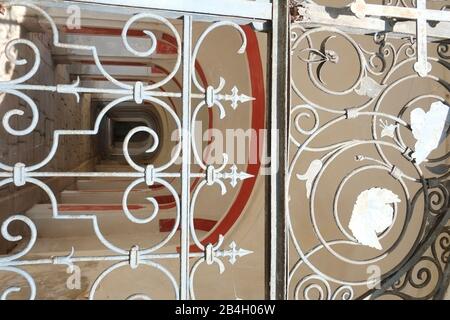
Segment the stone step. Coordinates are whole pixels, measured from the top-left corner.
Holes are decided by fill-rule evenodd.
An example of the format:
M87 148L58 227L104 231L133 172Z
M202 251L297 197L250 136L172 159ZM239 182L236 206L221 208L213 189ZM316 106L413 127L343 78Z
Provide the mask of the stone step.
M116 234L153 233L160 233L160 219L173 219L176 215L176 209L160 210L157 217L151 222L144 224L140 224L130 221L123 211L122 205L118 204L60 204L58 207L60 217L75 216L73 219L55 219L52 215L52 209L50 204L37 204L26 213L37 227L38 237L47 237L52 238L65 236L70 237L94 236L93 224L91 219L77 219L76 216L85 215L96 215L99 228L103 235ZM132 214L139 219L145 219L153 213L154 209L151 204L129 204L128 207Z
M110 179L102 178L97 178L93 179L78 179L76 184L78 190L95 190L116 191L123 191L136 179L124 178L108 178ZM140 184L135 187L134 190L139 189L149 189L145 184Z
M87 256L110 255L115 255L115 253L106 248L94 234L87 236L80 236L76 237L65 236L53 238L38 238L30 253L26 258L37 257L44 257L68 255L74 246L74 256ZM114 245L122 249L129 250L133 245L137 245L142 249L149 248L162 241L169 235L165 232L163 233L141 233L119 234L106 235L105 238ZM180 231L177 231L169 241L158 253L169 252L176 252L176 247L180 246ZM28 241L22 241L10 254L20 252L26 245ZM197 231L198 237L202 238L208 233L203 231Z

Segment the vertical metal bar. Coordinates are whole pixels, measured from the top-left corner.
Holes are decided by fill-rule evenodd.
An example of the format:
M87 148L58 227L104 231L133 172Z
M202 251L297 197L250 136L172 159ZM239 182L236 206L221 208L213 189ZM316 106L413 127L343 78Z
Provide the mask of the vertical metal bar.
M271 44L272 49L271 60L271 101L270 105L271 115L271 132L270 141L271 163L271 173L269 190L270 200L270 280L269 284L270 290L270 299L287 299L287 253L286 210L285 180L287 160L287 132L289 109L289 98L290 94L289 79L289 12L288 1L282 0L273 0L273 7L272 35Z
M417 10L419 11L419 15L417 19L416 26L417 32L416 30L417 52L417 61L414 66L415 71L422 77L425 77L431 70L431 65L428 61L427 42L427 22L425 14L426 8L426 0L417 0Z
M190 201L190 167L191 145L191 132L190 128L191 112L191 82L192 76L191 72L192 30L192 17L185 14L183 28L183 97L182 101L183 105L182 120L182 169L181 180L182 184L181 205L181 231L180 272L180 297L183 301L189 299L189 236L189 223Z

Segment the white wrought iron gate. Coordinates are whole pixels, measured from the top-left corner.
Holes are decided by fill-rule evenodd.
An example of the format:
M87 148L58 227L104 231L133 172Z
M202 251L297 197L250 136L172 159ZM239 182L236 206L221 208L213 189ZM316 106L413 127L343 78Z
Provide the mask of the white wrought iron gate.
M256 98L236 86L224 91L234 79L217 79L216 86L203 84L196 66L196 58L206 38L222 27L232 28L243 38L238 53L245 52L247 37L242 25L249 25L269 35L266 94L261 98L268 101L267 123L270 163L266 194L267 222L265 268L266 297L272 299L359 299L387 297L442 299L449 282L449 242L448 141L449 42L450 18L448 1L403 0L345 1L289 1L203 0L143 1L89 0L21 1L1 1L3 11L15 7L24 7L38 15L38 21L49 29L53 47L89 54L106 86L88 86L75 79L74 83L34 83L33 78L39 70L42 51L32 40L19 37L8 42L3 51L10 65L29 67L23 75L0 83L0 92L18 99L25 108L10 107L2 118L3 130L15 138L38 134L50 140L50 152L37 163L8 163L0 159L0 187L34 185L50 198L51 221L88 222L98 240L109 250L108 254L79 255L76 248L60 254L37 258L29 257L40 231L27 215L17 213L2 221L1 234L9 243L26 239L11 230L14 225L25 224L31 233L20 249L0 257L0 272L14 275L13 282L21 277L23 285L11 284L1 294L2 300L26 290L32 300L40 289L27 266L64 266L74 270L78 263L108 262L87 292L92 300L105 278L119 269L145 267L157 271L166 282L172 298L196 299L194 280L202 265L216 266L221 274L225 268L224 261L241 263L251 252L232 241L226 247L221 236L205 242L199 239L195 226L197 197L208 187L217 187L224 193L254 176L228 162L226 153L221 164L212 165L205 162L193 134L197 116L203 110L215 110L222 119L242 107L251 107ZM61 149L62 141L70 137L100 135L100 123L109 111L127 103L138 105L149 103L165 112L177 131L175 150L163 164L142 166L135 160L131 145L133 137L143 133L152 137L152 144L145 149L150 153L157 150L160 138L155 129L145 125L136 127L127 133L121 147L130 172L46 170ZM169 191L176 213L164 238L151 246L120 246L109 240L95 214L60 213L57 197L48 182L52 178L134 179L124 187L120 210L132 224L147 225L160 215L158 201L153 197L147 198L153 210L137 216L128 200L138 186L161 187ZM175 64L160 79L150 83L120 79L110 74L95 46L61 42L59 24L45 8L68 8L73 5L109 14L120 12L130 16L120 28L120 36L127 53L139 58L152 58L158 50L159 33L149 30L142 31L149 46L137 48L128 36L134 25L146 20L163 25L170 34ZM86 94L108 96L110 101L102 107L89 130L55 130L43 106L30 97L32 92L76 98L80 106ZM194 20L210 23L195 41L192 34ZM182 81L174 91L162 88L180 73ZM181 114L176 113L164 99L178 99L182 106ZM18 129L16 120L24 117L24 108L31 113L27 126ZM167 251L167 244L175 240L179 228L181 236L177 250ZM28 49L32 59L18 59L13 52ZM136 292L128 299L148 299L154 297L149 293ZM165 268L163 261L179 261L176 270ZM171 169L180 158L179 171ZM194 160L201 170L193 171ZM45 118L43 128L37 123ZM177 29L174 20L181 21Z

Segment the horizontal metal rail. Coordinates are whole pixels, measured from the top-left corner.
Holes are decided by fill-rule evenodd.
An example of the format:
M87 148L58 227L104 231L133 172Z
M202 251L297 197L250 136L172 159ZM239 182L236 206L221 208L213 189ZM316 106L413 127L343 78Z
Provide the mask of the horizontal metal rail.
M241 0L223 0L219 1L203 0L195 0L191 1L183 0L173 0L169 1L153 0L130 0L126 1L116 0L72 0L63 2L68 3L77 3L126 7L143 9L162 10L165 12L184 13L195 15L201 15L211 17L230 17L257 20L272 20L272 3Z
M345 32L357 34L367 34L379 32L388 32L394 37L402 37L406 35L411 35L416 36L416 22L412 20L410 21L401 21L385 17L367 16L359 19L351 10L350 7L333 7L317 5L313 4L303 3L298 9L297 23L314 26L333 26ZM436 23L429 23L427 26L428 41L433 41L446 39L450 38L450 22L443 21Z

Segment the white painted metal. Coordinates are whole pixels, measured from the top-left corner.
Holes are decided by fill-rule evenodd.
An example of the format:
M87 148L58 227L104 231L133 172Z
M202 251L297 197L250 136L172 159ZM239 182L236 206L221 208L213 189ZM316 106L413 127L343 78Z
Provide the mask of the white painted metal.
M383 17L402 18L416 20L417 27L416 30L417 52L417 62L414 66L417 73L422 77L426 77L431 70L431 65L428 61L427 46L427 21L450 22L450 13L440 10L427 10L426 4L426 0L417 0L417 8L408 8L392 6L388 6L368 4L363 0L355 0L350 7L353 13L359 18L363 18L368 15Z
M192 63L192 17L185 15L184 20L183 59L183 117L182 128L183 132L182 139L182 177L181 212L181 259L180 280L181 278L180 291L181 299L188 299L189 269L189 242L190 200L190 179L191 137L190 121L191 119L191 87L192 71L191 67Z
M146 11L130 17L123 29L121 40L130 53L138 57L149 59L156 50L155 34L146 30L151 46L149 50L137 49L128 42L127 31L134 23L142 19L154 20L168 28L176 41L177 54L173 70L166 76L151 84L146 84L139 81L132 83L119 80L102 65L102 60L95 46L61 42L61 38L56 24L48 13L30 1L11 1L4 4L7 8L14 6L22 6L36 12L47 20L53 36L53 47L79 51L91 55L99 74L109 82L110 87L81 87L79 79L72 84L59 84L53 85L41 84L33 85L25 83L40 69L40 52L35 44L25 39L11 40L4 51L12 64L23 65L31 62L23 60L15 60L12 51L19 44L29 47L36 56L28 73L16 79L0 82L0 92L13 95L23 100L32 112L32 120L26 129L17 130L11 125L13 116L24 116L23 110L15 109L7 112L2 119L2 124L7 132L15 136L24 136L35 131L40 114L39 107L25 92L36 91L74 96L79 100L81 94L92 93L111 97L110 101L98 114L93 129L79 130L55 130L53 134L53 144L49 153L40 163L30 165L18 163L11 166L0 162L0 186L11 184L18 186L32 184L43 190L50 198L51 216L54 220L90 222L99 241L111 251L111 255L93 256L77 256L75 247L66 255L35 259L23 259L32 250L37 238L37 227L30 217L18 214L10 217L1 224L1 234L7 241L18 241L22 237L11 235L8 229L12 222L19 221L28 226L31 231L31 238L20 252L0 257L0 271L11 272L24 278L31 289L30 298L35 299L37 288L32 276L20 267L30 265L66 265L72 269L75 263L83 261L113 261L113 265L103 271L94 282L89 293L89 298L94 300L98 286L107 275L117 269L128 266L134 269L141 265L160 271L169 281L173 288L174 298L195 298L194 279L197 268L203 263L217 264L221 272L225 269L221 258L228 258L233 265L238 258L252 252L239 248L232 242L228 249L221 249L224 239L221 235L217 244L200 244L194 229L193 219L196 197L203 187L218 184L224 194L227 190L224 182L228 180L233 188L239 181L249 178L248 174L238 171L236 166L232 166L229 173L224 171L227 164L226 157L219 168L208 166L203 173L190 173L190 154L200 154L193 142L191 125L195 120L196 111L191 115L191 100L199 100L196 110L205 107L217 107L225 117L224 102L230 103L232 109L253 99L234 88L230 94L222 93L224 79L218 88L202 88L193 72L196 55L205 37L219 27L228 26L236 29L242 37L243 43L238 53L243 53L246 45L245 35L241 27L234 22L220 21L213 24L201 35L192 51L192 16L184 14L183 42L175 26L166 18ZM84 135L88 136L98 134L101 121L109 110L125 102L139 104L145 101L164 109L174 122L178 130L177 147L169 161L158 167L151 165L143 166L133 161L129 153L128 142L137 132L144 132L153 136L153 143L147 151L152 152L158 147L159 137L153 129L143 126L135 128L128 133L123 144L123 154L129 167L127 172L108 171L102 172L48 172L38 171L49 163L57 153L61 138L65 136ZM124 191L122 201L123 212L130 221L137 224L146 224L155 219L160 211L154 197L146 198L153 209L145 218L138 218L128 209L128 195L140 185L161 184L175 199L175 224L162 241L148 248L140 248L136 245L126 248L115 245L104 236L96 215L82 212L75 214L63 214L59 212L57 198L49 186L41 179L47 177L108 178L130 178L130 182ZM210 2L202 1L205 7L198 6L199 1L173 1L169 7L158 1L130 1L126 5L137 7L184 10L197 6L202 11L212 8ZM182 66L183 73L183 87L181 92L165 92L159 89L171 80ZM181 253L156 253L173 238L181 225ZM180 259L180 281L162 265L157 262L162 259ZM183 113L180 117L163 101L162 96L183 99ZM181 179L182 187L181 199L173 186L168 182L168 178ZM182 156L182 172L170 172L170 167ZM201 182L191 197L190 183L192 178L200 178ZM6 299L10 293L19 291L20 287L10 287L0 295L0 299ZM190 236L201 251L197 253L189 253ZM233 5L229 11L217 7L216 13L229 14L237 12ZM102 4L125 5L119 1L95 1ZM249 13L257 16L257 11L269 6L255 3L257 10ZM195 84L201 93L192 94L191 83ZM197 259L193 267L189 268L189 261L192 257ZM129 297L151 298L146 295L138 294ZM64 1L64 3L89 2L94 1ZM62 1L53 2L60 5Z
M358 18L353 14L349 14L347 7L330 7L308 2L304 2L297 9L301 20L297 22L310 27L325 26L330 26L337 27L343 31L354 34L369 34L377 32L389 32L390 35L397 38L416 35L416 25L415 21L401 20L391 24L387 27L387 23L386 19L378 16L369 15L362 18ZM427 24L427 29L426 33L430 41L444 40L450 37L450 23L445 21L440 21L435 25L431 26Z

